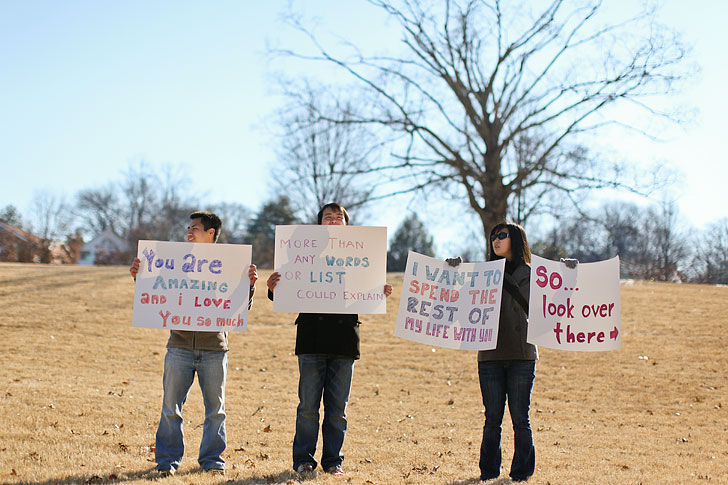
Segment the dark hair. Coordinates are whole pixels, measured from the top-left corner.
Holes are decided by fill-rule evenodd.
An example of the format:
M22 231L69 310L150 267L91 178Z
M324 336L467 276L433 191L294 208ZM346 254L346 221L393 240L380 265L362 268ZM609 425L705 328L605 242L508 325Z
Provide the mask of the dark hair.
M222 223L220 218L215 214L211 212L207 211L197 211L190 214L190 220L199 218L206 232L212 227L215 231L214 236L214 240L216 243L221 232Z
M318 213L317 218L318 224L320 225L322 224L323 216L325 209L331 209L332 211L341 212L345 219L347 225L349 225L349 217L348 213L344 207L340 203L332 202L334 203L329 203L323 206Z
M524 228L518 224L511 222L504 221L494 226L490 232L490 237L504 229L508 230L511 243L511 263L516 267L522 264L530 265L531 261L531 253ZM500 256L496 255L493 249L493 242L488 239L488 262L503 258Z

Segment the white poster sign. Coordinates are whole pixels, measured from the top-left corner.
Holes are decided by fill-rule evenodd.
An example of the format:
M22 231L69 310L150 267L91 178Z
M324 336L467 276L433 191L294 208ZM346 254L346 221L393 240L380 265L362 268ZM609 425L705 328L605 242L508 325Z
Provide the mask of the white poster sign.
M149 241L139 240L137 257L142 261L136 280L132 322L133 326L171 330L210 331L246 331L247 325L250 281L248 275L252 249L250 245Z
M456 267L449 266L446 262L409 251L394 335L399 337L433 346L466 350L489 350L496 348L503 282L504 260L473 263L462 263Z
M275 289L274 312L284 312L367 314L386 313L386 299L383 290L386 279L386 227L322 225L286 225L276 226L275 247L275 268L281 275L281 279Z
M619 349L621 345L620 320L620 273L618 257L599 262L578 264L575 269L568 269L564 263L549 260L533 255L530 289L528 342L553 349L583 351L602 351Z

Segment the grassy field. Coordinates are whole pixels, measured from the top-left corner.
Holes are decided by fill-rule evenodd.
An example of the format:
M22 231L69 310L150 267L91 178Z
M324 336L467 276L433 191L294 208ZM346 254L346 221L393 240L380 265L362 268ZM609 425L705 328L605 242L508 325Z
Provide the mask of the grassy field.
M0 336L3 346L0 378L0 483L144 483L153 479L154 436L160 412L166 331L130 327L133 284L126 268L27 265L0 263ZM530 484L641 484L728 483L728 287L634 282L621 287L623 349L614 352L584 353L541 349L531 409L537 468ZM343 478L323 475L301 478L290 469L297 386L294 315L274 313L263 291L268 273L262 271L248 332L231 335L227 398L228 428L227 473L223 478L203 475L196 463L203 414L199 389L195 383L185 408L186 455L178 474L158 483L237 483L468 484L478 482L477 460L483 421L475 353L432 348L392 336L402 275L388 275L395 292L388 302L388 315L363 315L361 360L356 364L350 405ZM503 434L504 472L493 484L505 484L512 454L512 430L507 416Z

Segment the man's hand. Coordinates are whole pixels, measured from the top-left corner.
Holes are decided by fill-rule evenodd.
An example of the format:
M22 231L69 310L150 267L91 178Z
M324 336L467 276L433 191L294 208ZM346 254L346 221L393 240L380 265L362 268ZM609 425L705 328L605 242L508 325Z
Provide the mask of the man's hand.
M455 267L462 263L462 257L458 256L454 258L446 258L445 260L451 267Z
M392 286L388 284L385 284L383 290L384 293L386 297L390 296L392 293Z
M257 267L253 264L252 263L249 267L249 273L248 273L250 281L250 287L254 287L258 279Z
M566 266L567 268L571 269L575 269L576 267L579 263L578 259L564 258L560 258L560 262L563 262Z
M140 267L141 261L139 258L135 258L132 263L130 268L130 272L135 282Z
M281 274L277 272L273 272L270 276L267 281L267 286L270 291L273 291L275 287L280 280L281 278Z

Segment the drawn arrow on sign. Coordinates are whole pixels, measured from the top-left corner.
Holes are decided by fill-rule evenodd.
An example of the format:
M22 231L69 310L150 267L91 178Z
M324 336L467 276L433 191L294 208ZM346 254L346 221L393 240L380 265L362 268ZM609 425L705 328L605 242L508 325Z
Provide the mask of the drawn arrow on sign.
M610 338L614 340L618 337L619 333L619 331L615 325L614 330L610 331Z

